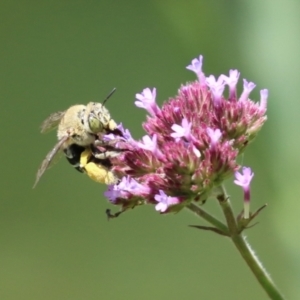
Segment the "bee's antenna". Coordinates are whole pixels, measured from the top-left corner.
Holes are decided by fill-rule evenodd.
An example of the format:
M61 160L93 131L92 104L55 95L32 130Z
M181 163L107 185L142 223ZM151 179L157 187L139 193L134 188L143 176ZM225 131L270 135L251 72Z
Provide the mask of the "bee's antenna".
M103 107L104 105L107 101L113 94L116 90L116 88L113 88L113 89L104 100L102 103Z

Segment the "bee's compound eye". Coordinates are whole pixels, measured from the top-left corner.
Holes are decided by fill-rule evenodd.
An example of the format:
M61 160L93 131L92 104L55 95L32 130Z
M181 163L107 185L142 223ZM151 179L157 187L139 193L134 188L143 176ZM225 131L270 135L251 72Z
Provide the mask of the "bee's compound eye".
M95 133L102 131L103 127L101 121L98 119L92 116L91 116L88 121L88 124L91 131Z

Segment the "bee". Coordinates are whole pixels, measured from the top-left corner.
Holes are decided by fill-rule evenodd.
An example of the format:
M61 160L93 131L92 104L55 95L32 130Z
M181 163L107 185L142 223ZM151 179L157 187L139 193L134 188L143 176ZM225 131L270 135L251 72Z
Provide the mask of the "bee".
M41 177L51 164L53 160L59 153L64 152L67 159L78 171L86 173L89 177L98 182L108 184L116 183L118 179L109 168L111 167L109 157L118 155L118 151L110 151L110 153L97 153L97 149L92 145L97 139L97 144L102 144L101 135L104 134L118 131L116 122L111 117L109 111L105 108L104 104L115 91L114 88L102 103L91 102L86 105L76 105L72 106L65 111L61 111L50 115L42 124L40 132L45 133L57 127L57 132L58 142L46 156L38 170L33 188L36 186Z

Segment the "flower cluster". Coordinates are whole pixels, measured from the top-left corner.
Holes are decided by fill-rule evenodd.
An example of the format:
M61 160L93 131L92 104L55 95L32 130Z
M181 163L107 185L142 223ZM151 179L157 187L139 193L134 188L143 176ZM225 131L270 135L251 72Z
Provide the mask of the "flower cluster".
M255 84L244 79L243 91L239 97L237 93L237 85L240 73L236 70L230 70L229 75L221 75L217 80L213 75L206 77L202 70L202 55L195 60L186 68L196 73L198 80L181 86L177 95L164 103L160 109L156 102L156 89L145 88L142 93L136 95L136 106L145 109L149 114L143 126L147 134L139 141L134 140L128 130L124 130L123 125L118 126L122 136L110 135L106 137L117 148L121 150L121 154L111 159L112 169L121 180L118 184L109 186L104 195L114 204L121 205L123 210L147 203L153 203L157 211L163 213L178 211L192 201L203 201L227 178L235 173L239 168L237 157L255 137L266 120L266 105L268 94L268 90L262 90L260 102L256 103L249 99L250 92L254 89ZM228 86L228 97L224 97L224 89Z

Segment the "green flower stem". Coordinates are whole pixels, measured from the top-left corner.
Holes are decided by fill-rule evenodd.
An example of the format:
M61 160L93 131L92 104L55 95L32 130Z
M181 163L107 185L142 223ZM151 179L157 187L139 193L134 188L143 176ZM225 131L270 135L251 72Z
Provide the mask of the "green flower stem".
M214 226L222 232L223 232L227 235L229 235L229 232L227 226L201 208L195 204L193 202L186 206L186 207L198 216L204 219L208 222Z
M230 234L230 237L239 252L253 273L254 275L270 298L274 300L283 300L284 298L280 293L267 272L264 268L252 249L250 247L242 233L239 233L237 225L231 206L230 201L223 186L221 189L222 190L218 197L219 202L225 216Z

